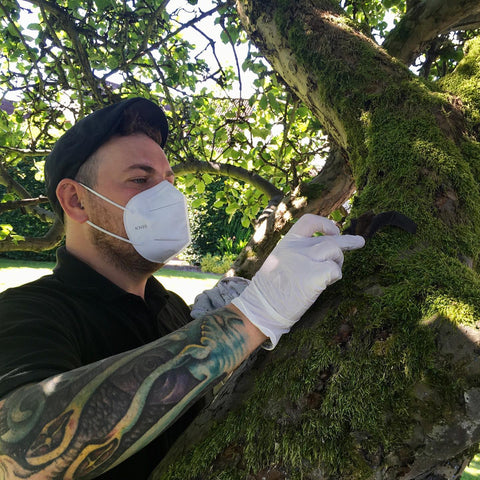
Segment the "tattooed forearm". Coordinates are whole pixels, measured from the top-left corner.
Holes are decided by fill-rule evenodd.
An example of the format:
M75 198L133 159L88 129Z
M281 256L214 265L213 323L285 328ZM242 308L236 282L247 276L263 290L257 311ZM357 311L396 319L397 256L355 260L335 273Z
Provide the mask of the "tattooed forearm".
M64 478L69 479L92 478L124 460L144 446L171 424L188 405L227 373L237 367L254 348L241 317L225 307L191 323L182 329L145 346L51 378L39 384L29 385L17 390L0 403L0 480L19 478L40 479Z

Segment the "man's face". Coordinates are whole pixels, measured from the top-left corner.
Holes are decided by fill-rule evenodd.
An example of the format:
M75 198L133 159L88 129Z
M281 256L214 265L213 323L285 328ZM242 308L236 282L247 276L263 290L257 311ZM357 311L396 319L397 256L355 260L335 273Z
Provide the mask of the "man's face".
M129 136L113 138L101 147L96 153L98 159L97 179L96 184L92 186L96 192L123 206L135 195L156 185L162 181L167 180L173 184L174 176L163 149L149 137L143 134L135 134ZM91 233L92 242L109 261L113 262L122 269L130 272L151 273L157 270L160 266L141 257L131 244L124 242L92 228ZM127 238L123 222L123 211L89 192L85 199L84 206L87 210L91 222L117 235Z

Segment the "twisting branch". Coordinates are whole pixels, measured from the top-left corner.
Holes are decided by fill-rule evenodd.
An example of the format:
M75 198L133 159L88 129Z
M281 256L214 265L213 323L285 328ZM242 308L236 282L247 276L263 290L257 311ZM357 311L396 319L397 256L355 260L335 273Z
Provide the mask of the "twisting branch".
M422 50L424 46L438 35L447 33L451 31L476 28L480 23L480 2L476 0L466 0L462 2L453 2L448 0L438 1L426 1L411 3L406 13L386 38L383 46L389 54L399 59L407 65L411 64Z
M176 30L170 33L158 41L150 44L149 48L138 52L134 55L125 63L124 68L126 68L135 62L140 58L147 53L156 51L161 45L166 43L167 40L174 37L183 30L197 23L203 19L209 17L224 5L220 3L210 10L205 12L182 25ZM111 70L114 72L116 70Z
M239 87L239 97L242 98L242 89L241 70L237 53L234 42L228 30L225 26L224 19L223 15L221 18L221 22L222 28L227 37L232 48L232 50L235 60L237 72Z
M181 131L180 126L180 122L178 116L174 107L175 103L174 99L170 93L168 84L162 71L159 67L157 62L151 52L148 52L147 54L151 61L164 87L164 93L172 114L170 118L170 123L173 123L178 131Z
M221 81L216 77L219 72L223 75L225 75L224 68L217 54L215 45L215 41L213 40L207 35L201 29L194 25L193 24L192 28L205 38L208 42L211 49L211 54L213 56L218 67L218 69L213 72L209 77L216 81L221 87ZM241 80L239 75L240 89L241 92ZM209 47L206 45L205 49Z
M72 62L70 56L66 50L65 47L59 39L55 30L48 20L45 9L41 5L40 7L42 14L45 19L46 26L54 45L55 45L60 49L65 60L68 65L73 73L75 70ZM84 113L84 100L81 86L77 75L73 75L76 90L79 95L80 111ZM69 87L68 78L61 65L60 59L54 56L57 61L57 71L60 77L61 76L65 86Z
M278 159L282 160L285 155L285 151L287 147L287 144L290 144L289 139L289 133L292 126L295 120L296 111L298 107L299 103L299 99L293 99L293 108L291 109L290 116L288 114L289 104L288 99L285 104L283 118L282 117L283 130L283 134L282 143L279 150ZM292 186L297 187L299 182L298 179L298 173L296 168L297 162L292 159L290 170L292 174ZM289 180L287 175L286 181Z
M283 192L259 175L237 166L213 162L207 162L196 160L189 161L180 163L172 167L173 172L178 176L182 176L191 173L206 173L225 176L248 183L259 190L270 198L283 197Z
M40 69L38 68L38 64L33 55L32 50L29 46L21 30L17 26L11 17L7 9L0 3L0 10L4 17L8 19L10 25L13 27L21 41L25 49L28 53L30 58L29 59L32 64L32 70L34 67L37 72L39 83L43 89L43 85L42 73Z

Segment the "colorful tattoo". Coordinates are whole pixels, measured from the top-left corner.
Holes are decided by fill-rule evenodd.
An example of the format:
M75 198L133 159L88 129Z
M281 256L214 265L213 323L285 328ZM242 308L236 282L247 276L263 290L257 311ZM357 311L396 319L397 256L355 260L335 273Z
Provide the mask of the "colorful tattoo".
M223 308L192 322L185 327L148 345L51 378L39 384L29 385L19 389L0 402L0 480L23 478L28 479L74 479L101 473L121 462L142 448L170 425L199 396L242 362L248 354L245 326L241 318L230 310Z

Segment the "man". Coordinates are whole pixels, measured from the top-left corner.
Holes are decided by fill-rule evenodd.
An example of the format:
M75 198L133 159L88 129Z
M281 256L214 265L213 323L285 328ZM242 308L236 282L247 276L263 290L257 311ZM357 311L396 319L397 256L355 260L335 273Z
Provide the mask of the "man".
M0 299L0 478L11 479L146 478L194 413L187 411L192 404L268 339L272 349L326 287L340 278L344 251L364 246L362 237L341 235L330 221L313 215L304 216L280 242L246 289L232 302L191 321L189 308L177 295L166 291L151 275L190 241L184 197L173 187L173 175L163 149L168 133L167 120L161 108L146 99L132 98L93 113L73 126L56 144L45 165L47 192L55 212L65 221L65 247L59 248L54 274L4 293ZM319 230L323 237L311 236Z

